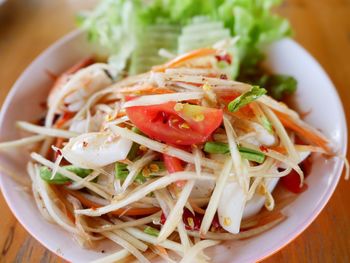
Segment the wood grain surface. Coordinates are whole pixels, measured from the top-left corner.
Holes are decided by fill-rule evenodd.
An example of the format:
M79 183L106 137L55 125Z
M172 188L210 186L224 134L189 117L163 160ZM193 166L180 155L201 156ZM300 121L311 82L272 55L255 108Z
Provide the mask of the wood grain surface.
M0 9L0 105L4 100L6 95L13 84L20 74L37 55L59 38L74 28L74 14L77 9L87 4L88 0L8 0ZM295 37L321 64L329 74L337 88L345 107L348 123L350 123L350 0L288 0L276 11L290 19L295 31ZM309 262L350 262L350 182L346 182L342 179L329 203L320 215L306 231L283 249L264 261L265 263L280 262L292 263ZM0 262L64 262L50 252L30 236L16 220L10 211L1 194L0 197Z

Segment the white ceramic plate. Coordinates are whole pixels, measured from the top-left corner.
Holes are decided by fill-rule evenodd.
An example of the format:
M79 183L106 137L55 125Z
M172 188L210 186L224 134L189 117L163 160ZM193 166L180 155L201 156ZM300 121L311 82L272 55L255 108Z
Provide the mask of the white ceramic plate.
M214 262L254 262L270 255L290 242L304 230L316 217L327 203L334 190L341 175L343 164L339 159L318 159L313 164L312 172L307 179L309 189L297 197L295 201L283 211L288 215L288 219L276 227L256 237L246 240L226 243L209 250ZM322 130L337 146L341 154L345 155L347 146L347 129L343 109L335 88L326 74L316 61L300 46L292 40L286 39L271 45L267 50L268 59L267 64L276 72L290 74L297 78L299 84L296 99L301 111L311 111L306 119L309 123ZM44 101L52 83L45 70L59 73L80 59L92 54L94 50L87 42L85 36L78 32L73 32L56 43L35 60L20 77L9 94L2 108L0 119L0 141L16 139L19 135L15 128L15 121L20 120L33 120L40 116L40 103ZM41 217L31 197L19 189L17 184L11 179L3 174L0 178L2 192L9 206L16 217L27 230L32 235L50 250L69 261L76 262L87 262L106 255L112 251L107 248L105 254L80 248L67 233L58 227L47 222ZM1 165L23 173L28 154L19 149L9 158L2 155L0 160Z

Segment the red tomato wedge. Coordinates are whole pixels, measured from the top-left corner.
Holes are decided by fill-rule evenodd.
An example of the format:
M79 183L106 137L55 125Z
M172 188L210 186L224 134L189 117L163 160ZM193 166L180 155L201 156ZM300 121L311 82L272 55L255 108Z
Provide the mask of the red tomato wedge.
M300 177L298 173L293 170L289 173L289 174L281 178L281 182L284 187L291 192L292 192L297 194L303 192L307 189L307 186L304 182L304 184L301 188L300 185Z
M220 109L209 108L201 106L172 102L162 104L149 106L136 106L127 108L126 113L133 124L149 137L169 144L182 145L191 145L206 142L212 133L219 127L222 122L223 116L223 111Z
M180 172L184 170L183 164L183 161L175 157L170 156L165 154L163 154L164 163L167 170L171 175L171 173ZM186 181L177 181L175 184L178 188L182 189L183 187L186 183Z
M175 157L170 156L165 154L163 154L164 162L166 168L169 173L173 173L182 171L184 170L183 166L183 162L179 159Z

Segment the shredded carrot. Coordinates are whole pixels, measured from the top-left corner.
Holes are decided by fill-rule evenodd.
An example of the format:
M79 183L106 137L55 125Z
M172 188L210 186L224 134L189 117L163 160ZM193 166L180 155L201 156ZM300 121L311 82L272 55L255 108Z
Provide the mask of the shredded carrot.
M154 246L160 253L161 254L167 256L168 256L168 254L165 248L159 245L154 245Z
M186 102L193 105L201 105L201 101L196 99L191 99L193 100L187 100Z
M285 147L278 145L280 146L271 146L267 148L267 149L275 151L279 153L284 154L287 152L285 148Z
M199 214L203 214L203 215L205 214L205 210L204 210L195 203L194 202L190 202L190 204L194 211Z
M126 116L126 112L118 112L117 116L115 117L118 118Z
M57 138L55 144L54 143L55 147L60 148L62 148L63 144L65 139L63 138Z
M286 127L294 131L300 135L302 137L306 139L312 143L323 148L326 152L330 153L331 151L330 147L328 145L328 141L324 138L317 134L303 127L302 127L296 123L287 115L283 113L276 111L274 111L274 112L283 124Z
M73 223L75 223L75 217L73 213L72 212L73 208L71 204L67 201L65 194L61 191L60 192L61 187L58 187L54 185L50 185L51 190L55 193L56 197L64 204L65 208L65 212L69 220Z
M58 119L54 125L55 128L60 128L69 120L73 117L75 113L66 111L67 112L64 112L62 116Z
M154 67L153 68L152 70L158 72L164 72L166 69L171 68L177 67L186 62L193 59L208 56L217 54L217 50L210 48L202 48L187 53L172 60L162 65Z
M135 93L144 91L156 88L152 85L136 85L134 86L130 86L132 87L126 86L128 87L123 87L119 89L118 90L119 93Z
M164 88L154 88L153 86L153 88L146 90L141 91L141 94L139 95L147 95L152 94L150 95L159 94L164 94L175 93L175 91L173 90L168 89Z
M157 207L152 207L150 208L121 208L117 210L110 212L109 214L120 216L121 215L130 216L134 216L149 215L157 212L161 209ZM94 209L101 207L102 206L88 199L78 192L76 191L65 190L67 193L73 196L79 200L85 207L88 207Z

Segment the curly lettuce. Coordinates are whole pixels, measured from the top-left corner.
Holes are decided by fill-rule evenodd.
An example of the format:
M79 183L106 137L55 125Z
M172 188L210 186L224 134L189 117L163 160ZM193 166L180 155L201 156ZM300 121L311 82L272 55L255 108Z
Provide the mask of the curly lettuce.
M79 16L79 24L88 34L89 40L96 42L106 49L110 55L109 60L119 70L126 70L135 74L152 66L148 62L161 60L156 52L146 56L147 62L147 67L134 67L145 58L137 44L142 42L153 43L144 32L150 32L149 28L159 25L166 25L183 29L194 23L220 22L224 27L221 31L229 30L230 37L238 39L230 49L235 58L234 64L230 69L232 78L244 75L246 69L251 70L258 65L263 58L261 50L263 46L292 34L288 21L272 12L272 8L280 4L281 0L180 0L151 0L147 1L137 0L102 0L93 12L83 13ZM276 97L282 97L287 93L293 92L294 83L291 78L273 77L266 82L268 90ZM182 52L191 47L188 42L183 42L185 32L183 31L175 42L176 48L172 45L172 52ZM149 44L146 50L153 50L160 47ZM214 43L218 39L207 39L203 44ZM132 70L128 69L126 65L132 65ZM197 34L203 34L202 30ZM198 44L192 47L198 48ZM211 37L210 33L207 37Z

